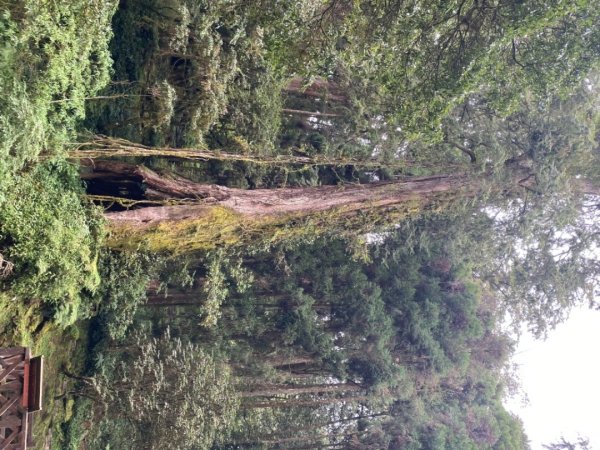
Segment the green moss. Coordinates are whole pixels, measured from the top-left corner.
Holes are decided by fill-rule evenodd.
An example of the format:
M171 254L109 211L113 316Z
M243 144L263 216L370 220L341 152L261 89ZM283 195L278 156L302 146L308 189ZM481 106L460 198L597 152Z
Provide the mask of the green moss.
M66 406L65 421L62 426L63 440L55 441L61 446L56 449L67 450L77 450L81 448L81 444L85 439L89 432L91 424L89 420L92 415L92 404L91 400L78 398L79 399L68 399ZM71 415L67 416L69 411L71 411Z
M34 434L37 449L46 448L46 437L51 435L52 448L71 448L64 445L65 440L63 424L69 420L69 416L73 414L73 402L59 397L70 388L72 382L63 375L63 369L76 373L82 371L87 361L87 341L73 338L76 336L87 336L88 332L86 323L65 330L51 323L46 323L39 332L32 336L31 346L33 355L44 355L45 359L44 394L44 407L42 412L38 413L34 425ZM76 327L77 331L71 330Z
M223 245L232 246L240 243L243 226L242 218L228 209L216 206L207 209L205 214L200 217L185 220L165 222L155 226L147 228L140 232L140 227L136 225L118 224L113 223L107 244L111 247L135 249L140 248L155 252L166 251L178 253L207 250Z
M72 397L66 401L65 408L65 412L64 421L66 422L70 420L72 418L73 414L74 407L75 401Z
M268 246L286 242L311 241L321 236L333 234L350 237L358 232L363 233L382 231L408 218L414 217L424 212L442 208L445 201L441 198L426 204L419 199L409 200L395 207L366 209L357 211L341 208L305 215L268 216L251 218L244 217L226 208L219 206L208 207L201 216L188 219L161 222L157 225L146 227L113 222L107 243L111 248L132 249L143 249L155 252L168 252L179 254L210 250L221 247L239 247L252 245L258 247Z

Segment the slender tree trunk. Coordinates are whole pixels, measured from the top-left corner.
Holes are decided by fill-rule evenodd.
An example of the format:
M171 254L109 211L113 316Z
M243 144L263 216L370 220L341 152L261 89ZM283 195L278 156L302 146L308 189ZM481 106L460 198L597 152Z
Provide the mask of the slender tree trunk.
M206 295L202 289L199 289L188 292L170 292L166 295L160 294L147 295L147 305L152 306L174 305L181 304L196 304L200 303L201 299L206 296Z
M122 139L99 135L93 137L87 142L74 143L74 147L69 153L69 157L73 159L80 159L82 164L88 166L94 166L99 158L132 157L163 157L202 161L239 161L262 165L276 166L295 165L329 165L342 166L352 164L367 167L378 168L382 166L382 162L375 159L365 159L361 160L349 158L339 159L319 156L280 155L272 156L232 153L225 151L213 151L206 147L190 148L152 147ZM296 110L289 109L283 112L305 116L326 117L337 117L338 114ZM399 167L408 167L411 163L403 161L399 161L393 165Z
M240 396L245 398L260 397L272 397L280 395L295 395L308 394L357 392L364 389L359 385L351 383L339 383L337 384L324 384L302 385L272 385L266 384L258 386L256 389L239 393Z
M287 366L302 364L312 364L317 361L314 356L306 355L278 355L276 356L268 357L263 360L273 367L277 368Z
M286 380L290 382L299 382L304 381L308 382L312 380L316 377L314 374L300 374L289 371L284 368L277 368L277 378L279 379Z
M323 398L317 398L309 400L300 400L296 399L288 400L275 400L256 402L248 402L243 404L243 407L251 409L254 408L284 408L307 407L314 407L324 405L330 405L342 403L350 403L373 400L372 396L365 395L363 396L341 397Z
M282 109L282 112L285 113L295 115L307 116L314 117L339 117L340 115L336 113L325 113L317 111L310 111L294 109Z
M314 423L309 425L301 426L303 427L288 428L281 430L281 434L300 433L304 433L313 432L322 428L332 429L330 427L340 424L351 422L355 422L359 420L370 419L387 416L390 416L389 412L384 412L367 414L345 418L340 419ZM260 436L255 443L261 442L262 443L277 440L280 434L272 434Z

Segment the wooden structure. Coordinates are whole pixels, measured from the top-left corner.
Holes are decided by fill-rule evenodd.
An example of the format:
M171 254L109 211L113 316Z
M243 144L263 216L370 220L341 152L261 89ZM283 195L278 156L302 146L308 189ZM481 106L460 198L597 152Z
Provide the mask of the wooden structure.
M24 347L0 349L0 450L24 450L33 446L32 432L33 418L33 412L41 410L42 402L43 356L31 358L29 349Z

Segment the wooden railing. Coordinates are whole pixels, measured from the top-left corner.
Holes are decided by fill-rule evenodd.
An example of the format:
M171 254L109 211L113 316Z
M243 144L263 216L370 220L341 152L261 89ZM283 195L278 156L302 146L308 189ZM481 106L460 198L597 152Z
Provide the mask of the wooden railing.
M43 356L31 358L29 349L25 347L10 348L0 349L0 450L24 450L34 446L32 436L33 412L41 410L42 404Z

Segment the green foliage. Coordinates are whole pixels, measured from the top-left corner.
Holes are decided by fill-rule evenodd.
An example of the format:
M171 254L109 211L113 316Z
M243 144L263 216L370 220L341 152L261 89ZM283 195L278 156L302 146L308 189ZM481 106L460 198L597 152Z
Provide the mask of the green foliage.
M88 433L85 422L90 416L92 409L92 402L88 399L76 399L73 408L72 416L68 420L63 426L65 434L64 448L70 450L76 450L80 448L82 442Z
M69 1L53 2L44 2L41 8L36 1L26 5L28 25L32 32L27 38L26 44L31 55L23 69L25 76L29 77L41 70L45 76L30 81L34 95L48 102L48 121L54 135L65 133L65 138L73 133L76 120L84 117L84 98L94 95L109 82L111 60L107 45L111 35L110 21L114 13L117 1L96 0L91 2L73 2Z
M81 300L81 290L92 292L98 287L97 256L102 237L103 221L98 211L83 200L76 170L68 164L59 161L55 163L48 162L27 173L14 178L14 182L0 206L0 242L3 256L14 264L14 276L4 280L4 285L23 298L41 298L53 311L57 322L64 326L72 324L77 318Z
M426 243L412 238L419 230L400 228L395 237L389 236L383 242L370 247L367 261L352 261L345 242L328 240L288 250L276 258L277 269L269 256L262 264L251 265L263 292L267 276L269 297L263 295L265 321L271 321L277 332L257 328L245 338L257 358L260 353L287 355L269 376L293 380L295 376L329 377L353 380L371 394L369 410L381 408L378 395L384 396L388 402L406 402L416 409L410 413L406 404L394 406L383 421L365 421L362 426L367 430L359 440L364 443L413 442L415 448L495 448L524 448L525 440L520 423L511 419L498 403L503 391L498 367L504 365L509 352L502 349L504 345L510 346L509 339L498 331L496 319L490 315L479 284L461 263L462 255L445 253L446 241ZM335 405L342 400L352 405L352 396L330 396L331 405L310 407L314 413L335 418ZM285 417L275 411L272 435L285 437ZM243 315L231 317L227 328L233 334L247 323ZM335 431L324 426L318 430L328 433L330 443L342 438L350 429ZM291 449L300 444L302 435L297 435L297 445L286 441ZM310 363L294 363L294 354L301 360L308 359ZM361 429L358 423L352 423L350 430ZM249 429L246 418L245 433L258 433Z
M90 310L90 296L100 284L97 261L104 236L102 214L83 198L83 190L76 168L62 159L65 155L64 142L73 138L77 122L82 118L84 98L95 94L109 78L110 57L107 52L111 16L117 1L104 0L80 1L7 1L1 1L0 29L0 273L2 346L26 345L31 347L33 354L42 354L54 363L46 366L44 412L37 414L33 432L35 436L53 436L52 448L64 448L63 422L69 419L70 403L64 403L54 398L64 390L65 382L58 372L60 366L80 371L84 364L86 344L79 329L72 324Z
M1 157L0 174L3 179L33 160L42 152L49 154L62 154L62 141L72 137L77 120L83 117L83 104L86 97L93 95L109 81L109 70L111 62L107 47L110 36L110 21L116 2L112 1L97 0L90 2L77 1L43 2L28 1L8 3L1 20L0 33L2 43L0 78L0 89L2 93L0 104L0 152Z
M229 369L196 345L171 337L168 329L162 336L155 338L138 333L120 355L120 359L116 359L114 353L107 352L101 360L100 373L94 378L83 379L81 394L95 398L103 404L110 413L102 418L105 426L100 428L100 435L94 439L103 445L120 446L126 438L130 445L150 449L176 448L180 449L209 448L224 437L223 432L232 421L237 408L237 400L232 389ZM113 426L123 427L123 435L113 433Z
M203 306L204 316L203 323L207 326L215 326L218 320L220 313L220 307L227 296L228 290L225 285L226 278L222 270L222 261L219 255L211 260L208 267L208 278L205 284L204 289L206 293L206 301Z
M513 344L500 330L499 319L507 312L540 334L563 318L571 305L590 294L598 263L586 251L597 241L597 215L578 215L597 206L563 193L578 190L580 179L597 180L597 101L593 80L571 97L572 90L598 61L598 10L592 2L541 1L351 1L133 0L120 2L113 23L114 77L99 97L94 97L109 82L111 58L106 49L117 1L42 1L8 2L0 17L0 272L2 310L16 297L28 301L3 313L0 323L31 340L47 315L62 327L97 314L105 338L96 348L97 374L81 380L80 393L100 402L78 405L63 441L72 448L238 448L295 448L308 444L354 448L515 449L527 447L521 423L504 410L502 370ZM257 156L283 153L354 160L377 158L390 166L367 171L352 163L337 166L273 168L236 162L146 161L168 177L247 188L374 182L430 173L460 173L470 178L467 195L483 192L485 204L463 205L445 216L405 220L423 209L417 197L395 211L322 214L302 221L269 218L252 223L219 208L195 222L162 224L136 242L128 230L113 229L113 241L132 249L142 242L150 248L194 253L185 262L143 252L99 251L103 237L99 211L86 203L75 169L61 159L87 108L89 129L151 145L199 146ZM355 233L354 222L369 230L394 223L393 231L341 241ZM244 257L229 250L259 236L261 240ZM157 307L163 294L168 308L140 308L150 290ZM96 424L86 437L83 424L87 413ZM244 398L238 414L234 385ZM133 323L146 334L127 335ZM320 237L339 232L334 240Z
M409 136L438 134L441 119L456 105L472 92L482 92L491 99L496 108L506 111L514 107L524 92L535 92L542 100L550 93L572 86L585 75L597 56L594 43L597 37L587 24L598 13L591 2L569 3L528 1L521 5L506 0L484 8L477 2L456 1L437 5L427 2L420 4L393 2L357 2L347 17L347 39L350 45L338 57L361 79L368 79L376 86L381 96L391 102L389 120L394 120Z
M0 100L0 136L1 140L0 149L1 160L0 165L0 174L4 181L0 187L0 200L5 196L13 174L19 170L26 164L36 159L38 155L47 145L46 122L43 105L31 99L28 95L25 84L0 71L0 89L3 94Z
M42 102L37 102L28 95L26 83L20 79L16 67L21 43L17 31L18 24L10 19L10 14L6 11L0 19L0 41L2 45L0 55L0 106L0 175L4 181L0 187L0 200L5 196L6 184L10 182L10 176L27 162L33 160L44 147L46 138L46 121Z
M496 413L496 419L498 424L500 437L494 445L494 450L503 450L516 449L525 447L528 440L525 434L522 421L517 417L505 411L499 409Z
M98 211L82 199L82 190L76 169L61 160L64 140L72 137L78 119L82 118L84 98L97 92L109 79L110 58L107 52L107 42L110 37L109 25L115 2L100 1L84 2L11 2L5 2L0 25L2 47L0 53L0 179L0 245L3 258L11 264L12 274L2 280L4 288L20 298L43 301L46 311L62 326L70 325L78 318L82 300L81 291L93 292L99 283L96 262L103 236L101 219ZM41 154L46 161L34 167Z
M146 301L147 291L150 281L157 279L159 270L164 268L166 261L159 255L151 255L140 252L131 253L123 252L105 251L102 255L99 265L99 271L101 282L100 286L95 296L98 310L100 310L96 313L90 311L90 315L97 314L103 327L104 331L110 339L117 340L123 339L134 320L138 307Z
M243 397L241 409L227 430L225 443L214 448L228 448L241 444L267 448L278 439L288 448L294 448L306 439L327 434L321 442L345 442L349 434L360 430L360 442L412 442L415 448L518 448L524 441L520 423L508 417L499 403L504 391L501 371L511 350L510 339L499 331L497 317L479 281L473 279L468 255L449 253L454 247L449 237L439 240L425 237L433 230L449 230L449 219L426 219L402 227L363 249L369 254L361 260L353 259L351 246L340 240L317 240L311 244L283 246L274 252L254 252L245 258L222 251L182 265L194 268L194 284L168 282L165 300L166 309L146 308L138 315L136 328L159 332L169 326L173 334L190 340L232 362L238 390ZM130 369L132 349L127 338L120 342L100 351L99 378ZM103 421L95 430L94 447L118 445L125 435L136 441L143 439L141 431L128 430L121 418L113 418L115 430L123 430L110 437L110 422ZM354 416L363 411L383 411L376 419L325 425L337 417ZM194 298L200 293L210 300L169 306L168 299L174 292L178 299ZM207 306L212 304L219 326L206 327ZM118 397L94 384L95 393L110 402ZM286 434L289 428L304 427L293 434L294 440Z
M112 49L115 60L115 82L104 91L110 101L89 105L93 119L87 122L103 133L156 145L187 146L202 145L208 132L210 142L218 146L238 150L266 153L270 152L279 126L279 105L277 93L281 83L264 57L263 30L252 14L255 8L245 1L234 8L230 1L172 1L154 0L150 2L133 1L118 10L114 20L115 37L112 43Z
M203 289L207 297L201 306L202 322L204 326L211 327L216 325L221 313L220 308L230 292L230 286L234 285L238 293L243 293L248 290L253 281L252 274L241 266L241 261L239 258L233 259L222 250L218 250L209 256L207 264L207 277Z
M263 63L262 67L254 58L241 60L240 72L229 87L227 95L228 101L226 112L210 130L207 139L208 143L215 148L224 148L231 152L243 154L257 154L262 155L275 153L279 150L275 146L280 129L281 119L281 99L279 93L281 89L282 82L275 77L270 68ZM241 51L248 58L253 54ZM247 70L244 66L251 66Z

